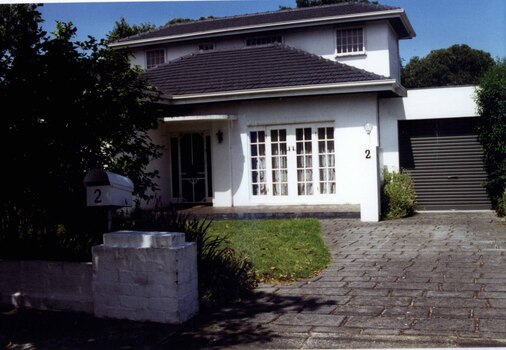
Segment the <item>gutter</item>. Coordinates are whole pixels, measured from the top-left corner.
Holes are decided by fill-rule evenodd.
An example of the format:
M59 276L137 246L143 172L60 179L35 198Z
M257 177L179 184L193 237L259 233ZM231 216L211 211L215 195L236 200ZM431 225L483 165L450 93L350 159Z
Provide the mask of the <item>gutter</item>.
M303 27L312 26L316 24L330 24L344 22L353 22L367 20L376 20L396 18L400 18L408 33L408 38L413 38L416 34L403 9L396 9L394 10L381 11L372 13L355 14L325 17L273 23L258 24L254 25L212 30L183 34L167 36L110 43L108 47L115 48L120 48L135 47L181 41L192 39L203 39L203 38L245 33L252 32L261 32L276 29L287 29L297 27Z
M270 98L288 97L352 93L375 92L382 92L389 91L401 97L407 97L407 91L395 79L385 79L383 80L377 80L358 82L350 82L329 84L307 85L291 87L282 87L254 89L204 93L177 95L162 95L159 103L174 105L180 105L200 103L231 101Z

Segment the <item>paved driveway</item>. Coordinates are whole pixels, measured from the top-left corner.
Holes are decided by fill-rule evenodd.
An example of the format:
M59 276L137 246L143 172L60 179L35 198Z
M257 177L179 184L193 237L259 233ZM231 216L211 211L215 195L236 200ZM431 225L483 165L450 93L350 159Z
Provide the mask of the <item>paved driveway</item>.
M157 350L172 347L305 348L351 348L463 346L506 346L506 225L489 213L454 213L450 214L420 214L412 218L374 224L361 223L357 220L322 220L322 230L333 257L331 266L313 280L281 286L263 285L251 300L246 300L221 311L198 319L181 332L159 344Z

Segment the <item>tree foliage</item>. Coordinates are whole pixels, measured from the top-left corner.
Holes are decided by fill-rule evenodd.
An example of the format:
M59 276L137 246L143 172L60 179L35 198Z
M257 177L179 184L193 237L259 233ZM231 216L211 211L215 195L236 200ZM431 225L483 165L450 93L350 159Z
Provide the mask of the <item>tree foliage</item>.
M138 25L131 25L127 23L124 17L121 17L119 21L115 21L114 27L107 35L107 42L113 42L118 40L124 38L138 34L155 29L156 29L156 25L149 23L142 23Z
M402 70L401 75L402 85L408 88L418 88L438 86L477 85L480 78L488 69L494 65L494 61L489 53L479 50L473 49L467 45L454 45L446 49L432 50L426 57L422 58L415 56L409 62Z
M488 175L488 180L486 186L495 208L497 208L506 189L506 60L499 60L496 65L486 72L481 80L476 93L476 99L480 116L481 116L478 128L479 138L484 150L485 162Z
M342 3L349 2L366 3L370 3L370 1L368 0L315 0L296 0L297 8L310 7L326 5ZM374 3L378 3L375 1L371 2Z
M0 235L6 231L8 226L15 230L26 227L65 223L82 213L85 202L83 179L89 168L102 167L128 176L133 180L137 195L147 199L146 191L156 189L153 179L158 173L145 171L149 161L160 156L160 150L149 138L147 131L157 126L152 94L147 92L150 88L140 77L138 70L130 68L128 52L111 50L91 37L82 43L73 40L76 30L71 24L60 23L51 37L41 30L42 18L35 5L1 5L0 10L0 104L4 112L0 121L0 137L4 145L0 154L3 164L4 189L0 198Z

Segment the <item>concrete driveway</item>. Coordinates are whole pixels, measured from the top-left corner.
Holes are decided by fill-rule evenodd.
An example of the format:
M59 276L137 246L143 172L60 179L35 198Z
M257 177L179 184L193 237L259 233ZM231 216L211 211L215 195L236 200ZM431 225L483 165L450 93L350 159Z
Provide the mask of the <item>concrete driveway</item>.
M374 224L361 223L357 220L337 219L321 221L326 242L332 253L333 260L329 268L312 280L285 285L265 285L260 288L252 299L235 304L218 312L200 317L181 331L159 343L155 349L208 347L267 348L370 348L496 346L506 346L506 225L490 213L454 213L450 214L419 214L411 218Z

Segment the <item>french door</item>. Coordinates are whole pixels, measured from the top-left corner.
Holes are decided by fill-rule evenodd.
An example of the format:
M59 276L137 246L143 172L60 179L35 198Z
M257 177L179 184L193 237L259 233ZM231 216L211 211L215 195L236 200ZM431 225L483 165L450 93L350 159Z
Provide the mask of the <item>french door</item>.
M249 131L250 143L250 157L251 193L252 197L261 200L269 198L276 202L284 203L288 200L292 202L303 202L317 200L336 193L335 145L334 132L334 126L278 126Z

